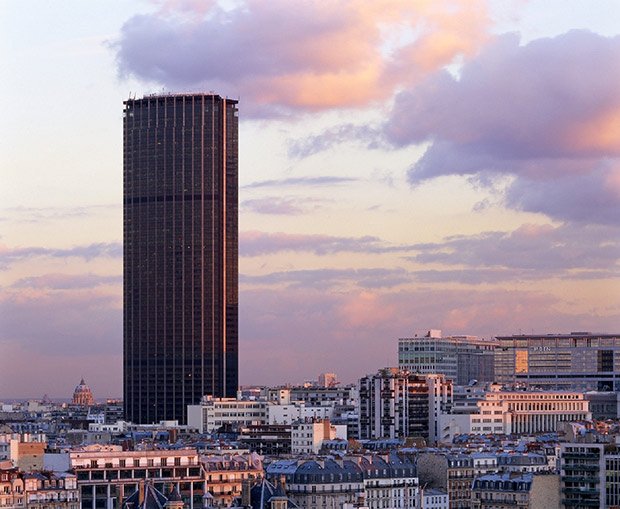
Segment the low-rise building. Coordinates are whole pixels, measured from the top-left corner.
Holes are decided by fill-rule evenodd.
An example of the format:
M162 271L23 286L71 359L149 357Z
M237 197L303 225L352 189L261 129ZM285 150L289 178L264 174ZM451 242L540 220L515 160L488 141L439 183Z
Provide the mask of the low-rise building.
M269 401L266 408L267 418L268 424L291 424L295 422L311 419L331 419L334 414L334 403L329 401L329 404L312 406L308 405L304 402L296 402L288 404L277 404Z
M291 454L291 445L292 425L265 425L252 425L241 428L237 440L240 444L261 455L276 456Z
M5 508L25 508L25 491L23 478L18 469L14 466L10 460L0 461L0 507Z
M472 456L458 453L436 452L424 452L419 455L417 461L417 471L421 486L446 490L448 494L450 509L469 509L471 505L471 489L474 478L474 464Z
M440 442L450 442L458 434L531 434L556 432L560 423L575 421L590 420L592 415L589 409L589 401L585 398L583 393L559 391L550 392L514 391L502 391L498 385L493 385L483 398L476 402L478 412L457 415L444 413L439 418Z
M288 495L301 508L313 509L318 508L336 509L347 506L360 507L364 506L370 509L413 509L419 507L419 486L414 463L407 457L393 453L388 455L351 455L340 459L320 458L301 460L282 460L274 462L267 467L266 474L271 479L279 479L285 484Z
M118 446L91 446L66 453L69 467L75 471L80 492L81 509L119 509L124 498L137 490L140 480L148 480L157 489L162 492L171 485L175 486L189 509L202 507L202 498L204 494L204 471L195 449L124 451ZM57 465L62 458L53 458Z
M429 488L420 491L420 509L449 509L449 498L447 492L443 490L433 488Z
M256 424L265 424L267 413L266 409L267 403L263 401L239 400L232 398L214 398L209 395L204 397L199 405L188 405L187 409L188 427L196 429L201 433L211 433L219 429L228 427L237 429L246 426Z
M472 509L512 509L516 508L529 509L553 508L560 507L559 475L553 474L509 473L490 474L479 477L474 480L472 488Z
M411 509L419 507L419 484L415 465L410 457L393 453L386 455L375 455L351 456L351 461L356 461L363 471L365 501L369 509L395 508L407 508Z
M499 467L498 462L498 455L494 452L476 452L471 453L472 461L472 465L474 470L474 474L477 478L479 476L497 472Z
M309 419L292 425L291 438L291 450L292 454L318 454L322 446L324 441L338 439L347 440L347 430L346 425L332 425L328 419L319 420L315 419Z
M548 457L543 454L531 453L501 453L497 455L497 462L499 469L504 472L518 472L525 473L550 472L555 471L555 461L551 461L551 457ZM555 460L555 456L552 457Z
M79 492L77 484L77 476L71 473L33 472L23 474L24 482L25 496L27 509L79 509Z
M358 495L364 491L364 481L361 468L355 463L350 461L338 461L331 459L318 458L310 460L282 460L271 463L266 469L266 475L273 480L279 479L284 480L289 497L302 509L310 509L319 508L336 509L347 503L356 503Z
M28 471L41 470L43 467L43 457L47 443L47 436L42 433L27 433L6 433L0 434L0 460L10 459L15 467L23 471Z
M205 477L208 492L212 495L213 507L231 507L235 499L241 497L244 483L258 478L263 475L262 459L254 453L240 455L236 454L204 455L199 458L205 471Z

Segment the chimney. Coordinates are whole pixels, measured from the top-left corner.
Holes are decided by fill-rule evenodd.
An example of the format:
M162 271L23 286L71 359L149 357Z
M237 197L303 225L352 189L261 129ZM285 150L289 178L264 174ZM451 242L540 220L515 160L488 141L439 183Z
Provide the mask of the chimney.
M145 483L144 479L139 481L138 489L139 493L138 498L138 506L140 507L143 505L145 497Z
M365 506L365 495L363 492L359 492L357 498L357 506L360 507L360 508Z

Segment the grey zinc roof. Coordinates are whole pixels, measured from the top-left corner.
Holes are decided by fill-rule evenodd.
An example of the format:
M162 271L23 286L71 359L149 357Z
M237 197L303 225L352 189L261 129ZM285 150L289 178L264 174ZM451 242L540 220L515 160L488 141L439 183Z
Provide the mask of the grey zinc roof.
M140 502L140 488L139 488L123 502L123 508L128 509L162 509L168 499L149 482L144 482L144 496L142 502Z

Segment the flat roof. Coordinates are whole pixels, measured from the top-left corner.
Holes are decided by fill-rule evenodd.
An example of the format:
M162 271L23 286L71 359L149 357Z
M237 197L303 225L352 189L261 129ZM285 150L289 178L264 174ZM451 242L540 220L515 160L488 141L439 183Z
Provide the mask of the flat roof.
M211 98L219 100L225 100L236 105L239 101L237 99L233 99L217 94L211 91L210 92L178 93L173 92L165 93L160 93L146 94L141 98L131 97L124 101L123 104L128 104L136 102L147 102L153 100L167 99L194 98Z
M613 334L611 333L576 332L570 332L572 333L555 334L551 333L545 334L521 334L505 336L495 336L495 338L499 340L504 339L552 339L559 338L563 339L578 338L616 338L620 337L620 333Z

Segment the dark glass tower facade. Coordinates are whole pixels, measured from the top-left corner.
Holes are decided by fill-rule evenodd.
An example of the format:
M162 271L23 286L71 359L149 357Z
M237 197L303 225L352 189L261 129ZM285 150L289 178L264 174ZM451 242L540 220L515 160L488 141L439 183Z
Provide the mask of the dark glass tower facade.
M151 423L166 419L186 423L186 404L196 404L205 393L220 397L235 397L238 384L238 120L237 101L210 94L147 95L146 97L124 101L124 402L126 419L138 423Z

